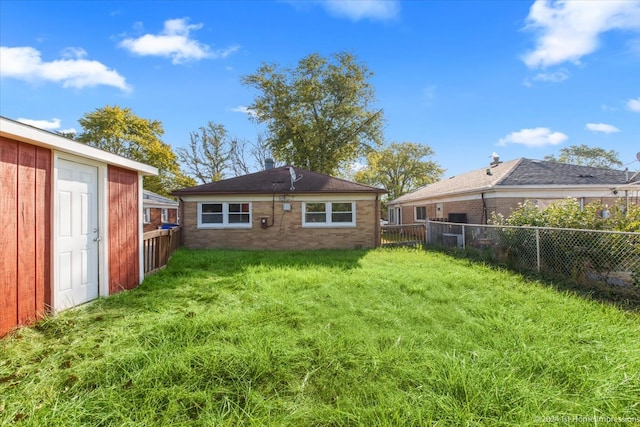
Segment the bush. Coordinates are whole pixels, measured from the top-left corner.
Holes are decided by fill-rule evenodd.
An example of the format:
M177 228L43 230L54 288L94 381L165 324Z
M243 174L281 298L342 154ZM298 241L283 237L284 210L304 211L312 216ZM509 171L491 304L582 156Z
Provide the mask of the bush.
M613 206L609 207L599 202L593 202L581 208L577 198L567 198L550 205L545 209L541 209L529 202L521 203L511 213L507 218L500 214L492 216L492 223L500 225L564 228L634 232L640 232L640 206L633 204L627 205L625 200L619 199Z
M618 270L635 270L638 264L631 260L640 258L640 249L636 237L612 233L594 233L567 230L561 231L546 229L540 232L541 262L545 271L571 278L578 282L585 280L588 272L607 273ZM599 202L590 203L582 208L575 198L568 198L541 209L528 202L521 204L506 218L500 215L494 215L492 219L493 224L521 227L543 227L552 229L599 230L629 232L640 232L640 206L633 204L627 208L624 199L609 207ZM522 236L523 232L530 233L531 229L506 229L500 243L501 248L512 263L517 264L520 258L531 259L528 255L535 252L536 242L530 237Z

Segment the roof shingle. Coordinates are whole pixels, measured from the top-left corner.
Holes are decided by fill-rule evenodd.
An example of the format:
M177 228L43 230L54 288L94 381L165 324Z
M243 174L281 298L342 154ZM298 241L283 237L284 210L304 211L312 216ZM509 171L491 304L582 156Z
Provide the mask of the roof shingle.
M300 168L293 167L298 180L292 185L289 166L271 168L270 169L250 174L209 183L193 187L175 190L172 195L251 194L296 193L375 193L384 194L386 190L337 178Z
M516 186L565 186L588 185L623 185L627 183L627 173L624 171L584 166L573 165L550 161L533 160L524 158L503 162L493 166L472 171L431 184L404 195L389 203L402 203L441 196L481 191L503 187Z

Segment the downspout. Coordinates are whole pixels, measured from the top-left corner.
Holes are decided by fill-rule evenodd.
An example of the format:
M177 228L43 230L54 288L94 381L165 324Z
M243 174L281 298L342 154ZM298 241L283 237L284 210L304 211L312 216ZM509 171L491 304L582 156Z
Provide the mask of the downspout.
M375 204L376 202L375 215L375 232L374 247L379 247L381 243L381 224L380 226L381 211L379 198L379 194L377 193L376 193Z
M180 221L181 232L180 233L180 247L184 246L185 234L186 236L185 229L185 223L184 206L184 202L182 198L178 197L179 201Z
M481 219L481 224L487 224L488 216L486 202L484 195L484 192L482 192L481 195L482 203L483 207L483 211ZM483 221L484 219L484 223Z

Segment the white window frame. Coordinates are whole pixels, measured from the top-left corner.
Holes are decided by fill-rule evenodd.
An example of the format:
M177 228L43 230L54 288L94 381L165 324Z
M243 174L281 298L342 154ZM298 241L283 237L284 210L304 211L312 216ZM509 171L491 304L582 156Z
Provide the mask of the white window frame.
M415 206L414 209L414 218L416 222L425 222L427 218L427 211L426 206ZM424 218L418 218L418 211L419 209L424 210Z
M389 224L397 225L401 224L401 208L399 207L389 207L388 210Z
M241 229L252 228L253 217L252 214L252 206L251 202L223 202L212 201L208 202L198 202L197 209L197 227L205 229L225 229L232 228ZM222 205L222 213L223 223L202 223L202 205L217 205ZM248 204L248 211L249 219L248 223L229 223L229 205L234 205L236 204Z
M146 224L150 224L151 222L151 208L147 208L149 207L145 208L144 207L143 219L143 223Z
M161 222L166 223L170 222L169 221L169 209L167 208L161 208Z
M302 226L310 228L325 228L329 227L333 228L338 227L356 227L356 201L310 201L302 203ZM314 204L325 204L325 211L326 217L324 222L306 222L306 211L307 203ZM334 203L347 204L351 204L351 222L336 222L332 221L332 207Z

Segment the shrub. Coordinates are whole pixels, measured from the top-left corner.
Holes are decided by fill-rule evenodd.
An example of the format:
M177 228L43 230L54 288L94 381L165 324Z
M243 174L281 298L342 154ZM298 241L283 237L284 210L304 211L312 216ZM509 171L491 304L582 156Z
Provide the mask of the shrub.
M550 205L545 209L541 209L528 201L517 206L507 218L499 214L493 214L491 222L498 225L529 226L599 230L606 230L632 232L640 232L640 206L636 204L627 204L624 199L619 199L614 205L610 207L598 201L590 203L581 208L580 204L576 198L567 198Z

